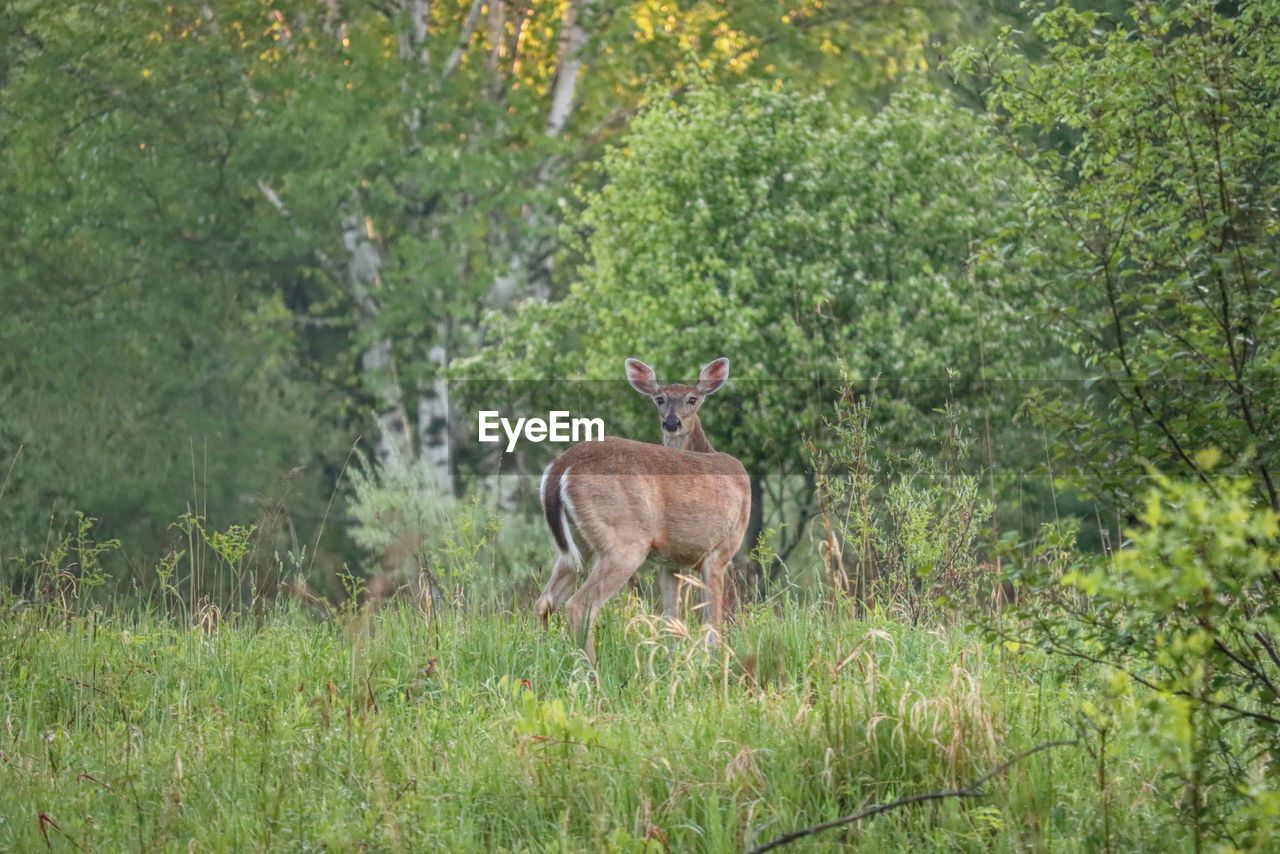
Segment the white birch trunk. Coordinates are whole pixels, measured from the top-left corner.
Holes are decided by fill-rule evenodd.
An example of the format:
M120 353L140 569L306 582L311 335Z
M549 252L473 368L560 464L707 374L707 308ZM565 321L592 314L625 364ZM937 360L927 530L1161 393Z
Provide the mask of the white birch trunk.
M454 495L450 455L453 413L447 381L441 375L448 362L448 349L442 344L436 344L427 354L428 362L439 372L433 380L420 382L418 388L418 462L426 482L433 484L438 494L448 499ZM436 329L439 340L446 341L447 329L442 322Z
M486 65L489 70L496 73L504 53L505 39L505 17L504 0L490 0L488 6L487 33L490 49L486 59Z
M479 21L485 0L473 0L467 16L463 24L458 41L455 47L446 60L440 76L442 83L450 77L460 63L463 56L466 52Z
M572 114L578 79L582 63L582 51L587 39L587 34L582 24L582 16L591 8L592 0L569 0L565 10L557 59L556 77L552 92L552 100L545 133L550 137L558 137L563 131Z
M453 414L447 384L443 374L449 359L449 328L446 321L436 324L436 342L427 353L427 361L434 373L434 379L418 381L416 415L417 437L416 447L411 443L414 461L421 471L423 483L445 502L451 501L454 495L451 461ZM407 64L425 68L429 63L428 41L430 24L430 4L425 0L405 0L410 23L408 32L401 36L400 57ZM476 0L464 24L456 56L452 54L448 57L442 79L451 73L459 61L479 17L480 1ZM410 131L416 133L422 124L423 118L420 109L405 118Z
M430 21L430 4L425 0L407 0L405 6L409 20L409 31L402 31L397 36L399 54L401 59L407 62L416 62L426 65L430 59L427 49L427 39Z
M375 399L374 419L378 428L377 457L385 467L402 468L411 465L414 459L413 436L391 341L376 328L380 307L373 294L381 284L380 272L383 261L380 249L369 236L366 227L358 217L349 214L343 217L342 233L343 243L348 254L347 287L362 312L362 327L371 334L371 342L361 359L362 382Z
M582 68L582 53L587 41L587 33L582 22L594 0L569 0L565 7L557 56L557 65L547 122L544 131L546 136L553 139L561 135L573 114L576 92ZM535 270L530 267L538 254L537 248L521 245L514 251L506 272L497 278L489 292L487 302L494 307L503 307L518 297L544 303L550 296L546 270ZM559 169L559 158L551 157L539 167L535 183L535 191L541 191L553 181ZM536 205L530 207L525 219L526 228L534 233L544 217Z
M593 0L568 0L564 12L557 55L556 74L551 93L551 101L544 133L553 140L563 133L573 113L576 93L582 67L582 54L588 37L582 20L591 8ZM488 304L501 307L519 297L543 303L550 297L549 268L533 269L540 248L536 243L536 234L544 218L543 210L533 204L526 214L525 223L527 231L535 236L533 245L518 244L508 265L507 272L496 279L488 295ZM518 473L519 459L511 464L516 470L498 476L497 487L499 505L505 512L514 512L519 506L527 478ZM535 192L545 189L555 178L559 168L558 158L552 157L539 167L535 183Z

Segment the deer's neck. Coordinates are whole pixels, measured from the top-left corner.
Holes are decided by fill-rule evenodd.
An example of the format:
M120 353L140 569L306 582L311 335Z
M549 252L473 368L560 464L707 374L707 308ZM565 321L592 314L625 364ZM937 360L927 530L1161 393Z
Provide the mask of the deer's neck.
M694 424L693 428L681 436L676 436L663 432L663 444L676 449L702 453L712 453L714 449L708 440L699 422Z

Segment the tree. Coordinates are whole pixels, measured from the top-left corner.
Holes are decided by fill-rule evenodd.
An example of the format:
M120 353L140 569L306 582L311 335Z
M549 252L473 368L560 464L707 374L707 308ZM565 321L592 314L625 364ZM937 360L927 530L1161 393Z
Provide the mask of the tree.
M0 67L0 230L7 246L0 263L4 308L0 315L0 451L6 476L0 476L0 545L10 552L41 543L72 511L83 508L102 518L107 531L131 534L130 546L149 553L169 523L186 509L242 519L289 490L321 496L321 470L313 466L302 481L286 484L281 477L333 449L326 425L335 420L311 376L297 368L294 330L279 264L257 252L247 232L252 218L242 186L231 178L247 101L239 74L223 62L218 48L195 40L159 45L147 35L154 25L122 4L54 8L40 3L8 4L0 21L6 35ZM110 38L102 35L103 20L114 22Z
M774 3L694 4L683 11L648 2L602 6L586 1L436 5L410 0L377 11L331 3L324 17L306 14L308 3L271 12L272 41L251 74L261 142L255 182L270 205L315 248L341 221L342 247L327 253L338 265L324 274L343 294L364 345L358 381L375 403L381 464L422 466L435 489L450 494L452 412L442 378L444 364L473 347L482 309L549 297L555 232L565 177L633 114L649 87L679 87L692 69L712 79L822 73L821 85L848 91L879 85L897 69L920 64L932 19L918 11L904 14L888 4L802 3L780 19ZM833 57L855 44L867 58L858 75L832 75ZM335 204L333 185L350 188Z
M1076 296L1057 302L1046 318L1083 361L1090 377L1084 395L1047 393L1037 402L1043 421L1056 431L1065 461L1077 469L1082 487L1123 509L1135 506L1148 467L1209 481L1195 457L1200 448L1218 447L1273 508L1279 507L1280 436L1275 429L1280 388L1276 276L1280 74L1280 7L1263 1L1242 4L1238 16L1198 3L1143 5L1119 21L1062 5L1038 19L1035 32L1047 48L1043 64L1029 63L1008 39L992 51L968 53L962 64L993 79L988 102L1005 127L1004 141L1035 172L1037 182L1030 209L1041 222L1072 237L1045 248ZM1053 132L1060 138L1054 147L1036 144Z
M750 84L732 91L699 86L685 98L657 101L603 159L603 187L585 194L582 213L570 223L585 260L563 301L528 307L495 327L488 347L463 370L468 377L618 379L614 384L580 384L574 396L608 414L610 431L644 438L654 430L632 416L648 410L633 405L620 376L623 357L640 355L672 381L719 354L733 359L732 402L718 401L706 420L715 445L739 455L757 476L757 500L764 488L760 475L795 475L798 494L775 505L808 506L812 483L800 452L804 438L816 436L841 383L835 381L842 365L864 380L882 372L892 379L916 418L940 404L948 392L948 376L976 388L984 376L1015 376L1040 345L1019 323L1040 296L1021 266L1036 263L1022 255L1020 197L1028 175L1018 162L997 152L984 120L933 94L904 93L867 119L833 114L824 100ZM793 542L803 530L803 518L790 522Z
M1115 553L1086 559L1070 554L1071 533L1056 525L1045 530L1043 550L1019 570L1025 600L1000 633L1106 668L1113 698L1130 703L1135 684L1145 688L1135 719L1180 784L1175 791L1198 851L1214 840L1253 851L1274 848L1275 758L1280 747L1279 575L1277 571L1277 401L1280 397L1277 304L1277 152L1280 148L1280 4L1256 0L1230 10L1208 2L1141 4L1117 19L1060 5L1037 19L1034 33L1046 50L1043 63L1028 62L1008 36L996 48L963 56L961 65L992 79L988 102L1004 127L1003 141L1036 175L1030 211L1072 237L1049 250L1073 297L1052 303L1045 320L1074 349L1090 374L1084 389L1046 390L1031 410L1054 433L1061 460L1076 466L1078 485L1133 521ZM1085 703L1082 725L1103 733L1124 716Z

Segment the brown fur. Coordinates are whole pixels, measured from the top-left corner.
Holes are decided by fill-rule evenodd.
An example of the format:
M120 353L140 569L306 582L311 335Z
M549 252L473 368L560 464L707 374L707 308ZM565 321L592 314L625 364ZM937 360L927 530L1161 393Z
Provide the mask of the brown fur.
M545 515L559 553L551 576L535 608L543 619L561 606L594 661L591 625L602 604L622 587L652 552L662 556L672 564L699 568L705 589L708 621L718 631L722 622L724 570L742 543L750 513L750 484L744 466L732 456L712 451L693 409L679 413L680 431L665 431L688 449L662 446L613 437L574 446L555 460L544 474L542 501ZM665 615L675 618L679 587L672 568L665 567L659 577ZM695 386L655 386L654 397L678 394L683 401ZM592 562L586 581L574 593L579 568L575 556ZM712 390L727 378L727 360Z

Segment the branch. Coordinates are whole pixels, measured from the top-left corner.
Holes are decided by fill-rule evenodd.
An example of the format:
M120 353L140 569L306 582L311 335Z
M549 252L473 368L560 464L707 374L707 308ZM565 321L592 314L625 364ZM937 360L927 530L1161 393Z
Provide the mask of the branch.
M440 77L440 84L444 83L455 71L472 39L473 35L478 23L481 11L485 4L485 0L474 0L465 20L457 43L454 49L447 58Z
M1280 718L1263 713L1243 709L1236 705L1223 701L1216 701L1199 696L1185 689L1174 689L1158 685L1126 666L1060 645L1042 621L1036 624L1036 629L1046 633L1047 641L1007 638L1013 640L1017 640L1029 646L1040 646L1049 652L1120 670L1128 675L1136 682L1151 690L1183 697L1215 709L1233 712L1237 717L1260 721L1275 726L1280 726ZM1085 619L1081 613L1072 613L1078 619Z
M1214 639L1214 646L1249 674L1266 686L1273 696L1280 696L1280 691L1262 668L1258 665L1243 658L1235 653L1219 639Z
M264 180L258 178L256 185L262 195L266 200L289 224L295 236L306 239L303 232L295 220L286 204L273 187ZM337 277L337 268L329 256L322 248L313 247L312 252L325 270L331 275Z
M987 793L982 788L986 783L1005 772L1015 764L1035 754L1052 748L1077 745L1077 740L1056 740L1042 743L1019 753L962 788L918 794L871 806L853 814L785 834L751 850L750 854L758 854L778 848L800 839L834 828L846 825L902 807L918 803L949 798L970 798L985 797Z
M263 179L258 179L256 185L263 196L281 215L287 219L291 219L291 215L287 207L277 192L268 184Z
M1267 636L1260 631L1256 631L1254 636L1267 652L1269 657L1278 669L1280 666L1280 653L1278 653L1273 641Z

